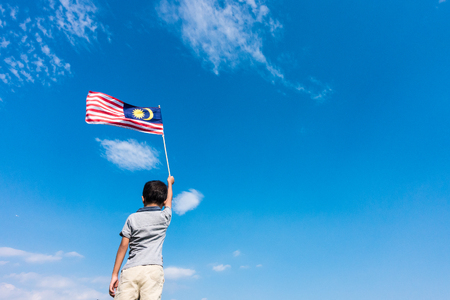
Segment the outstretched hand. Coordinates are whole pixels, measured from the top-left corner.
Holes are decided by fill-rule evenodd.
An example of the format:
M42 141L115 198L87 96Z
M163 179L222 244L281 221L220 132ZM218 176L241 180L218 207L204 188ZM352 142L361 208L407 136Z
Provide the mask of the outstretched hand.
M173 176L169 176L167 179L167 182L170 184L174 184L175 180Z

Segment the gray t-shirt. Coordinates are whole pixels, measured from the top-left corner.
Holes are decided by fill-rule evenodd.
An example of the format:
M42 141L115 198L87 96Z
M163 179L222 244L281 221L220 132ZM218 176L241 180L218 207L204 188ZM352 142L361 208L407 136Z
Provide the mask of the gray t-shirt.
M172 211L170 207L165 207L164 211L158 207L145 207L140 209L135 213L131 214L127 219L123 228L120 234L122 237L126 237L130 239L129 246L130 247L128 260L123 269L145 265L163 265L162 250L163 243L166 235L166 230L170 223L172 215Z

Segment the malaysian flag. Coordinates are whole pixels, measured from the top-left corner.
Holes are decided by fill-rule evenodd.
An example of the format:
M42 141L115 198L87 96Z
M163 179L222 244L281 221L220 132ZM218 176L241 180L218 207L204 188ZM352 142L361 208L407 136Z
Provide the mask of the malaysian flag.
M86 101L86 122L90 124L107 124L131 129L148 133L163 135L163 126L160 108L152 107L139 107L133 106L113 97L102 93L89 91Z

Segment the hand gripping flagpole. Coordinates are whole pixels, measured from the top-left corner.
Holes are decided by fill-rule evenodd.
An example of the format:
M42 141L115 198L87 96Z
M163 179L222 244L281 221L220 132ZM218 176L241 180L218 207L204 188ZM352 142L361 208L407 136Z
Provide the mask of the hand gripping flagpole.
M163 130L163 135L162 135L164 146L165 153L166 159L168 170L169 176L171 176L170 171L169 163L168 158L166 146L164 132ZM160 108L160 105L157 106Z

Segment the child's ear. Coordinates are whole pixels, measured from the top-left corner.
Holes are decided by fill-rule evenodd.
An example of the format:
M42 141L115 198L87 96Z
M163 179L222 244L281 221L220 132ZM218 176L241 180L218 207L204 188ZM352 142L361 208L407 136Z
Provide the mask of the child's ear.
M145 206L145 200L143 196L140 197L142 197L142 201Z

